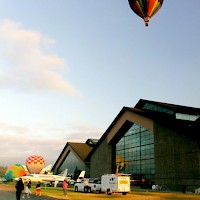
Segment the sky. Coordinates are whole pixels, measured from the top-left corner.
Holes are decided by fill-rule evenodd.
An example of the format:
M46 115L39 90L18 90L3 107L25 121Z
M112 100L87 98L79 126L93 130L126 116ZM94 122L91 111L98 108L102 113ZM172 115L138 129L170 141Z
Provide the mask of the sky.
M143 20L130 10L128 0L56 0L1 0L0 5L0 166L9 166L16 163L24 165L28 157L32 155L39 155L44 157L46 164L54 164L67 142L84 142L89 138L100 138L123 107L123 106L134 107L140 99L144 99L200 108L200 31L199 14L200 0L193 0L193 4L185 0L178 1L170 0L165 0L161 9L150 21L149 26L145 27Z

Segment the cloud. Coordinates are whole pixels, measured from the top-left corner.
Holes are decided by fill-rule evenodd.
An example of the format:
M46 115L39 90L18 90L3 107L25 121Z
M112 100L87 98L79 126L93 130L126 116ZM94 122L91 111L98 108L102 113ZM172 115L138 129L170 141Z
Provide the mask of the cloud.
M1 151L0 158L0 165L7 166L17 163L24 165L26 162L26 158L27 158L32 155L39 155L43 156L46 161L46 164L50 164L50 163L54 164L62 149L66 142L60 138L56 138L56 137L52 138L44 137L35 137L29 134L3 134L1 131L0 135L1 139L0 144L0 153Z
M90 138L91 139L99 139L102 135L102 131L93 126L89 125L80 124L79 122L71 122L66 125L67 126L66 135L66 140L70 142L86 142L86 140Z
M14 133L13 132L14 130L14 132L19 134L23 134L29 131L29 128L25 126L17 125L10 124L6 123L0 123L0 135L2 131L5 135L10 134Z
M66 81L61 75L61 70L66 70L66 61L60 57L54 54L45 53L44 49L55 43L55 41L45 36L38 32L30 30L22 29L21 24L12 21L6 20L0 24L0 88L11 88L27 90L40 90L53 91L75 95L80 95L80 92L75 89L73 85Z
M55 133L58 137L65 138L63 139L67 142L86 142L87 139L98 139L102 136L103 132L103 131L91 125L86 125L76 121L77 122L73 121L75 122L70 122L66 124L65 124L63 128L52 128L49 130L47 131L51 134L49 135L55 135Z
M67 142L85 142L89 138L99 139L103 132L94 127L89 125L83 125L77 122L72 122L65 125L64 128L51 128L44 127L47 129L45 130L40 127L36 129L32 127L27 127L27 126L4 123L0 123L0 153L1 151L0 158L0 165L7 166L17 163L24 165L27 158L31 155L39 155L43 156L46 161L46 164L54 164L61 152ZM49 135L42 134L43 131L49 133Z

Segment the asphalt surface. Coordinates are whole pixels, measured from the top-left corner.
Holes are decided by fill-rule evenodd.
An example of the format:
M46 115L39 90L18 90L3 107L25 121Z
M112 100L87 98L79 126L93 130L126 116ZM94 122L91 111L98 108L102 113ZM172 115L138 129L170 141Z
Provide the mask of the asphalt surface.
M16 192L14 188L15 187L10 187L6 185L2 184L0 184L0 200L16 200ZM30 198L25 197L27 198L24 199L28 199L32 200L30 199L45 200L54 200L57 198L53 198L44 196L37 196L33 194L32 194ZM24 200L23 198L20 199Z
M16 193L13 191L1 191L0 189L0 200L16 200ZM35 199L40 200L56 200L53 198L43 196L39 196L31 195L31 197L29 198L24 198L26 199L35 200L33 199L37 200ZM22 197L21 199L23 200Z

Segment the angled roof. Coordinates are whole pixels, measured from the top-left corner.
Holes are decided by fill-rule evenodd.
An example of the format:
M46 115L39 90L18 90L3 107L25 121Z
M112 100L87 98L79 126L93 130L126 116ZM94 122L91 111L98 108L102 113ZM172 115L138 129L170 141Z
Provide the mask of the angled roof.
M191 107L184 106L173 104L161 102L152 101L141 99L140 99L137 104L133 107L123 107L119 113L108 128L95 146L86 158L88 161L90 157L98 147L101 143L107 136L110 131L126 111L130 111L152 119L158 119L169 118L173 120L174 121L178 121L179 125L187 124L188 125L194 124L194 125L200 122L200 109ZM189 121L191 120L184 119L184 117L188 117L189 116L193 117L193 120ZM178 117L183 117L183 119L179 118ZM179 116L176 116L176 114L179 114ZM127 125L131 127L131 124Z
M75 156L79 158L83 163L85 159L91 151L94 145L93 146L85 143L69 142L65 145L65 146L62 151L52 168L52 171L57 170L62 164L65 160L71 150L74 154L75 152Z
M82 143L68 142L65 146L56 162L51 170L54 170L59 167L63 163L70 151L73 151L83 162L88 160L93 153L107 136L111 130L120 119L125 112L129 111L132 113L138 114L147 118L152 119L157 119L169 122L169 121L165 119L169 119L176 123L176 126L182 127L182 126L186 125L186 129L188 126L195 126L199 128L200 124L200 109L192 107L177 105L168 103L152 101L148 100L140 99L137 104L133 107L123 107L119 113L105 132L99 140L95 139L87 139L86 143ZM125 130L133 124L127 120Z
M108 128L99 140L95 146L88 155L85 160L89 160L90 157L93 153L104 140L109 132L112 128L117 122L124 113L128 110L129 110L133 111L134 109L135 108L127 107L123 107L119 113ZM142 110L138 109L136 109L138 113L139 112L143 112Z
M158 108L157 112L159 112L159 109L162 110L162 108L168 109L165 111L169 111L170 114L170 111L174 113L178 112L188 114L200 115L200 108L196 108L192 107L179 105L167 103L152 101L148 100L140 99L137 104L136 104L134 108L144 109L147 110L148 106L152 105L153 107L153 105ZM154 111L156 111L155 109Z
M84 143L80 143L68 142L69 146L74 150L79 157L83 160L85 159L92 149L94 147L89 146L89 145Z

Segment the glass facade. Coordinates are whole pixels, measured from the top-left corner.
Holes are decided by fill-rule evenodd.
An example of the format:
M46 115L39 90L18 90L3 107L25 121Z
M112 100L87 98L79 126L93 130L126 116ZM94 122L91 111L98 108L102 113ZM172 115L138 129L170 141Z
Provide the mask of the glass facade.
M73 175L76 169L79 170L85 169L84 168L84 164L81 164L80 162L72 152L70 152L63 163L59 169L59 173L60 173L67 168L68 170L68 174Z
M143 179L153 180L153 176L155 172L154 159L154 134L147 129L136 124L133 124L132 126L116 145L116 164L118 167L118 172L121 173L132 174L133 177L137 177L142 180Z

